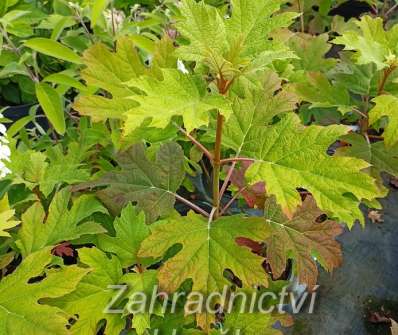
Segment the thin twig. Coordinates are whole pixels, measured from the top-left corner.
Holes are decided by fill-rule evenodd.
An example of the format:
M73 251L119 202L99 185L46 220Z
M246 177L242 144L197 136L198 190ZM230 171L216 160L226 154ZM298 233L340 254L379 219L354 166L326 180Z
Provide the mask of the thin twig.
M240 195L248 188L248 185L247 185L238 190L238 191L225 206L221 211L220 214L220 216L222 216L234 202L239 196Z
M93 37L89 31L84 21L84 20L80 14L80 12L75 8L73 8L75 12L76 16L83 28L85 34L88 38L94 45L95 41L93 38Z
M112 28L113 44L113 48L116 53L117 46L116 43L116 31L114 15L114 7L113 2L112 0L111 7L111 12Z
M368 115L362 112L358 109L354 107L353 110L355 112L362 116L363 118L367 119L368 117Z
M304 14L304 12L303 7L305 7L301 5L301 0L297 0L298 4L298 9L301 15L300 16L301 32L304 33L305 31ZM304 0L303 1L304 3Z
M256 160L252 158L238 157L234 157L236 158L232 158L222 159L221 162L222 165L225 164L241 161L255 162L254 161Z
M387 81L387 80L392 73L396 68L396 66L392 65L390 67L384 70L383 76L381 81L379 85L377 95L381 95L384 91L385 85Z
M231 177L237 163L236 161L234 162L233 162L229 169L226 177L221 188L219 198L221 202L221 200L227 188Z
M190 207L190 208L203 215L207 217L209 217L209 213L204 210L198 206L181 196L177 194L173 193L172 193L175 197L176 199Z
M185 136L193 142L193 144L197 146L209 159L210 160L214 159L213 158L212 154L197 140L191 135L181 127L176 124L174 124Z
M22 55L21 54L20 50L17 48L9 37L6 30L4 29L0 26L0 31L3 36L13 52L19 57L21 58ZM39 79L31 69L25 62L22 62L22 63L25 67L29 76L34 82L38 82L40 81Z
M384 18L387 19L388 17L392 12L398 8L398 4L396 4L393 6L385 13Z
M369 139L382 140L384 140L384 136L374 135L367 135Z
M114 18L114 12L113 1L112 3L111 12L112 28L112 32L114 39L116 35L115 21Z

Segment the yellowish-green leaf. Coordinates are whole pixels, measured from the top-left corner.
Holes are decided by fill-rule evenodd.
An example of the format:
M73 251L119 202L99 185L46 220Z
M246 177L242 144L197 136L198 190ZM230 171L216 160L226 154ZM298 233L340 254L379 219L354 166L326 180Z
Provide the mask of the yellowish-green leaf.
M121 279L123 275L122 268L119 261L116 257L109 258L105 253L95 248L83 248L79 250L79 257L81 262L89 267L91 271L78 285L75 291L56 300L54 303L66 312L76 316L76 320L71 329L72 335L81 335L96 334L101 320L106 320L105 334L114 335L119 335L125 326L125 321L120 314L110 313L105 313L104 311L118 292L110 286L124 283ZM117 306L110 306L114 309Z
M114 227L117 234L113 237L106 234L98 236L99 247L105 251L114 253L119 259L123 267L126 268L136 264L141 264L146 262L147 260L138 258L137 254L142 241L149 236L149 227L145 222L145 214L142 212L139 213L130 203L122 210L120 218L116 218L114 222Z
M49 82L61 85L64 85L68 87L72 87L77 89L81 91L87 91L87 87L80 82L74 78L70 76L63 73L55 73L45 77L43 80L45 82Z
M261 125L265 125L271 122L275 116L294 110L298 100L295 94L287 91L281 86L281 80L275 72L268 70L260 74L256 74L256 81L247 80L243 77L239 79L234 87L235 91L239 97L235 99L232 108L233 111L223 130L223 145L230 148L234 149L239 156L246 137L254 127Z
M242 282L245 287L261 284L266 286L268 282L267 275L262 267L263 258L242 247L238 246L236 238L243 237L262 242L268 235L266 226L261 218L238 216L223 217L210 223L202 216L190 212L187 217L172 218L159 222L151 226L151 235L142 243L139 256L144 257L162 257L171 246L181 244L183 248L160 268L158 276L160 287L168 292L174 292L187 279L192 279L193 283L192 290L206 295L212 292L222 292L224 286L230 284L223 274L226 269L231 270Z
M94 122L100 121L104 121L108 119L125 119L128 112L139 105L137 102L131 99L126 98L110 99L100 96L82 96L73 104L74 108L82 115L91 116Z
M125 131L128 133L140 126L144 120L150 118L151 120L150 126L161 128L166 127L174 116L183 116L184 124L188 132L194 129L209 123L209 111L216 109L228 119L231 110L228 101L220 95L207 93L206 83L198 76L186 75L175 69L162 69L163 80L159 80L146 76L130 80L128 85L142 91L146 94L133 96L135 101L139 102L140 106L129 111L126 115Z
M71 49L58 42L51 39L43 38L34 38L25 42L25 46L30 48L41 53L76 64L82 64L82 60L80 56L79 56Z
M45 114L58 133L62 135L66 132L66 125L64 115L64 106L62 97L57 93L58 92L46 83L36 83L35 87L36 93L37 98Z
M232 335L238 333L242 335L284 335L281 330L274 327L278 322L282 324L282 326L287 327L291 325L292 321L291 316L287 314L275 313L264 313L258 312L248 313L240 313L240 311L233 311L232 313L226 314L225 319L224 327L226 335Z
M398 98L394 96L390 95L382 95L377 97L372 100L376 105L369 113L369 120L370 124L374 123L378 120L383 117L388 117L388 124L384 131L384 141L387 147L390 147L398 143Z
M0 201L0 237L10 237L10 235L6 230L10 229L18 225L20 222L12 218L14 218L15 211L10 208L7 195L5 195Z
M299 57L299 59L293 59L292 63L297 70L312 71L326 71L331 68L337 63L336 59L330 58L326 58L325 54L332 48L332 44L328 43L329 35L325 33L318 36L314 36L309 34L297 33L290 38L288 43L291 48Z
M340 137L348 132L348 127L336 125L326 127L316 126L304 127L296 114L288 113L281 121L274 125L263 127L255 127L248 135L242 151L243 155L253 158L254 162L246 172L246 177L249 183L265 182L268 193L274 195L286 214L291 217L301 203L301 199L297 188L303 188L312 193L319 208L328 214L346 223L351 227L357 219L364 222L362 213L359 208L359 204L363 199L372 200L382 195L379 190L374 179L362 171L370 165L366 162L357 158L347 157L334 157L327 154L328 147Z
M31 11L17 10L12 10L8 12L5 15L0 18L0 22L5 26L6 26L19 18L20 18L29 14L30 12Z
M45 298L57 298L74 291L77 285L89 270L75 266L71 266L48 270L46 267L51 263L52 257L50 248L45 248L25 258L13 273L3 278L0 283L0 333L12 335L22 334L37 335L67 335L71 333L67 328L68 320L70 316L57 307L51 306L39 301ZM31 278L35 278L35 282L29 282ZM39 276L43 276L41 280L38 280Z
M153 53L155 50L155 42L148 38L142 35L134 34L130 35L129 35L132 40L136 45L137 46L142 49L149 53Z
M231 0L232 17L225 17L213 6L208 5L205 1L183 0L180 8L182 16L177 21L176 26L183 36L189 40L189 44L183 44L176 51L179 57L186 60L201 62L209 66L212 73L222 74L224 78L230 79L237 73L264 67L263 63L269 64L273 59L294 57L285 46L268 38L271 33L281 28L288 27L297 15L296 13L285 12L281 14L276 14L284 1L280 0L260 0L256 1L246 0Z
M30 207L22 216L22 226L18 233L19 239L16 243L24 257L47 246L53 246L60 242L75 239L83 235L90 234L97 234L106 231L102 226L91 221L81 223L94 213L98 212L107 213L104 207L92 196L88 195L84 195L77 199L70 210L68 208L71 196L70 192L66 187L55 195L50 205L48 213L45 212L41 204L37 202Z
M146 70L140 59L132 39L128 37L123 37L118 39L116 48L116 52L112 52L105 45L100 43L96 44L84 52L83 57L83 61L87 68L82 71L82 77L89 85L101 88L111 93L113 97L125 97L137 94L127 86L126 82L143 74Z
M360 31L348 31L343 33L342 36L336 38L333 42L336 44L341 44L345 45L345 50L354 50L357 52L355 57L358 64L364 64L375 63L379 70L392 65L391 62L396 62L398 55L397 41L398 33L398 29L395 25L390 31L385 31L383 19L379 17L373 18L370 16L365 16L355 22Z
M95 0L91 8L91 21L92 27L96 26L98 21L106 8L108 6L109 0Z

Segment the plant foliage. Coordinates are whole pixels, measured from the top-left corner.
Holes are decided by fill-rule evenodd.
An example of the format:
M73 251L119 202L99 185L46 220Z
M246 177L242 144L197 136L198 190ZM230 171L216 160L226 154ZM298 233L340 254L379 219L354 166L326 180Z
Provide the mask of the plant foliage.
M295 292L293 282L301 283L309 292L316 288L319 271L331 272L342 264L343 253L337 237L357 224L365 225L366 209L382 208L379 200L388 194L387 180L398 176L398 44L397 3L368 1L370 10L351 18L334 15L346 1L219 0L123 0L35 1L7 0L0 3L0 100L3 106L0 123L0 333L7 335L31 334L110 335L133 334L282 334L276 325L292 326L291 317L279 309L283 304L273 298L259 299L256 294L264 293L269 297ZM241 311L239 294L253 296L258 305L250 311ZM195 294L210 299L206 308L196 308ZM149 307L139 299L154 298Z

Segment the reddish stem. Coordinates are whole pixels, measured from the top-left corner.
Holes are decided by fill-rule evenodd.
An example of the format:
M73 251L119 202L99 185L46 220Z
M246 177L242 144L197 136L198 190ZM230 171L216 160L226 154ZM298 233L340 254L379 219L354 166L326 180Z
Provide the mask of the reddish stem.
M197 146L199 150L203 152L208 158L208 159L212 161L213 160L213 156L212 155L207 149L207 148L191 135L186 131L182 128L178 126L178 128L193 144Z
M254 161L256 160L252 158L239 157L235 157L235 158L222 159L221 162L222 165L225 164L241 161L255 162Z
M228 186L229 181L236 166L237 162L233 162L229 169L226 177L223 183L222 187L220 191L219 200L221 201L222 198Z
M177 194L173 194L177 200L178 200L185 204L195 211L207 217L209 217L209 213L204 210L183 197Z
M222 210L221 209L220 215L223 215L233 203L239 196L240 195L248 188L248 185L247 185L238 190L238 191L232 198L225 206Z

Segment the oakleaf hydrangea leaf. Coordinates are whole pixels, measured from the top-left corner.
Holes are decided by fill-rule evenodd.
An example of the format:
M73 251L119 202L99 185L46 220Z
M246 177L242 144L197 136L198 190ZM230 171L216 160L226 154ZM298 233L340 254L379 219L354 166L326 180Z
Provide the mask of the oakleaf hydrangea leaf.
M257 1L245 0L231 0L232 13L231 17L222 17L219 11L214 7L208 5L203 1L183 0L180 9L182 16L177 21L177 28L185 38L189 39L189 44L183 44L175 51L180 58L203 63L210 67L213 73L221 74L226 78L231 77L234 73L250 68L262 68L269 60L291 58L295 56L286 47L269 39L269 35L276 30L290 25L297 14L289 12L275 14L284 2L280 0L261 0Z
M342 36L336 38L333 42L336 44L341 44L345 45L345 50L354 50L358 53L355 56L358 64L365 64L374 63L379 70L387 67L391 65L391 61L395 62L398 55L397 39L398 37L398 26L394 26L391 30L385 32L383 19L379 17L375 18L368 16L363 16L360 20L356 21L356 25L358 26L360 31L348 31L343 33Z
M133 308L137 306L139 311L142 306L142 300L139 299L141 298L135 299L134 293L138 293L142 297L144 293L146 299L146 303L144 307L143 311L135 312L132 323L133 328L135 329L138 335L141 335L145 333L145 331L151 327L151 313L155 312L156 306L153 311L150 311L150 304L153 292L156 292L157 284L157 270L145 270L147 271L136 273L128 273L123 276L122 281L127 284L130 288L129 295L129 300L127 304L126 313L129 313L129 303ZM158 314L162 314L159 310Z
M46 266L50 264L52 257L50 248L45 248L37 252L31 254L26 258L22 262L13 273L3 278L0 283L0 333L10 335L24 334L35 335L46 335L50 334L59 335L68 335L70 333L67 327L69 316L57 307L51 306L39 301L40 299L61 297L73 291L81 280L89 270L74 266L63 267L60 269L45 269ZM44 278L33 282L29 282L32 278L36 279L44 274Z
M6 194L0 201L0 237L10 237L10 235L6 230L10 229L18 225L20 222L14 219L15 210L11 209L8 201L8 197Z
M82 222L94 213L99 212L106 213L106 209L92 196L88 195L84 195L74 201L72 208L68 209L71 196L70 190L64 188L55 195L49 207L48 216L45 212L40 202L34 203L21 217L22 225L18 233L19 240L16 242L23 256L25 256L44 247L55 245L60 242L75 239L86 234L95 234L104 232L104 228L99 224L92 222Z
M340 244L334 239L343 232L342 226L332 220L327 220L320 223L316 221L323 213L317 207L315 202L312 197L308 196L294 216L290 219L285 216L273 197L268 199L265 204L264 214L268 228L272 233L265 241L267 246L267 259L271 267L273 274L276 278L280 277L286 269L288 257L294 260L293 267L298 276L299 282L308 285L311 289L316 285L318 273L315 257L325 270L330 271L341 265L342 259L342 252Z
M236 53L236 50L230 50L234 47L237 47L241 57L255 57L268 50L273 50L275 46L274 42L265 38L278 29L288 27L293 21L298 14L291 12L276 13L285 1L277 0L261 0L257 1L245 0L231 0L232 10L232 17L225 20L226 29L230 48L229 52Z
M81 73L83 78L89 85L101 88L111 93L113 97L126 97L135 94L134 91L128 88L125 83L130 80L143 74L146 70L140 59L137 51L131 38L127 37L122 37L117 40L116 52L112 52L103 44L99 43L86 50L83 56L83 62L87 67Z
M328 34L322 34L317 36L309 35L311 34L296 33L288 40L288 45L300 59L293 59L292 63L297 70L301 70L314 72L321 71L326 71L334 66L336 63L336 59L326 58L325 56L329 51L333 45L328 43L329 38Z
M206 5L203 1L198 2L190 0L184 0L181 4L180 10L183 17L177 22L177 27L181 34L190 40L190 44L181 46L178 51L178 56L185 60L200 61L205 59L217 66L222 64L222 55L227 49L226 29L223 23L223 19L215 7Z
M90 116L94 122L105 121L108 119L116 119L125 120L125 113L134 108L138 106L137 102L131 99L125 98L110 99L100 96L81 96L74 104L74 108L82 115Z
M312 72L307 74L305 81L291 85L297 95L303 100L311 103L311 108L321 107L325 108L330 107L337 107L343 114L352 110L350 96L348 90L340 83L331 83L324 74L317 72Z
M369 143L361 134L348 134L340 139L350 145L339 148L336 153L340 155L356 157L364 160L370 163L370 174L374 177L380 180L380 184L383 185L380 173L386 172L398 178L398 145L391 147L386 147L383 141Z
M120 217L115 219L114 226L117 235L114 237L107 235L99 235L98 238L99 247L104 251L111 252L115 254L119 259L123 267L126 268L135 264L144 261L137 257L137 254L142 241L150 235L149 227L145 222L145 216L143 212L138 213L137 209L130 204L128 204L122 211Z
M375 64L371 63L363 65L356 64L350 55L346 53L341 53L340 57L342 61L333 69L334 74L333 76L337 83L354 94L365 96L377 96L378 87L380 82L380 73L377 69Z
M292 323L291 317L286 314L266 313L255 312L251 313L240 313L239 311L235 311L231 313L226 315L225 320L224 327L226 335L231 335L237 332L243 335L283 335L282 331L277 329L273 328L278 321L284 326L288 326Z
M118 292L108 286L122 284L121 279L123 275L121 264L116 257L108 258L106 254L95 248L84 248L79 250L79 257L81 262L89 267L90 272L78 285L75 291L61 298L55 300L53 303L68 313L76 316L76 321L71 328L72 334L77 335L97 334L100 320L106 320L106 325L104 333L111 335L119 335L125 325L125 321L120 313L108 313L104 312L107 307ZM118 306L110 306L114 309Z
M190 212L187 217L171 218L157 223L151 226L151 235L142 243L139 256L146 257L162 257L169 248L177 244L182 244L182 250L164 264L159 271L158 277L160 288L168 292L175 292L185 280L189 279L193 281L192 291L202 294L206 297L213 292L223 292L223 288L231 284L224 276L224 271L228 269L242 281L243 285L250 288L255 285L268 285L267 275L262 266L264 259L248 250L237 245L236 238L243 237L259 241L267 237L267 231L260 218L246 218L242 216L223 217L213 222L209 222L201 216ZM197 324L204 330L209 332L211 324L215 321L215 315L206 310L196 314ZM218 301L210 301L216 305Z
M372 200L380 195L374 179L361 171L369 166L365 161L350 157L334 157L327 155L327 148L341 136L348 132L348 127L336 125L326 127L316 126L302 127L297 115L289 113L277 124L266 127L256 127L248 135L242 151L243 155L254 159L254 163L249 168L246 173L247 181L252 184L262 181L266 183L267 192L274 195L286 214L291 217L301 203L301 199L297 188L303 188L311 192L320 208L329 214L345 222L351 227L357 218L363 223L363 215L358 207L362 199Z
M90 176L89 171L77 160L73 150L73 145L70 145L70 149L67 154L53 157L50 161L47 153L30 150L25 151L19 150L13 150L11 157L11 162L7 163L8 168L12 171L13 183L24 183L29 189L33 189L38 185L41 191L47 198L56 186L65 183L69 184L80 183L88 180ZM84 154L81 148L79 153Z
M228 101L220 95L207 93L207 84L198 76L187 75L175 69L162 69L163 80L159 80L146 76L129 80L128 85L139 89L145 93L145 95L135 95L133 99L141 105L136 108L132 109L126 113L125 131L128 133L139 127L145 119L151 118L152 122L148 126L163 128L167 126L173 116L183 116L184 124L188 132L194 129L209 123L209 110L216 109L228 119L230 108Z
M173 257L165 262L159 271L158 277L160 288L168 292L175 292L186 279L192 279L193 283L192 290L206 295L212 292L222 292L224 286L230 284L227 279L223 276L224 270L229 269L242 281L243 285L248 287L260 284L267 286L267 276L262 267L263 257L254 254L249 250L238 246L235 240L239 237L244 237L258 241L264 240L268 236L266 227L260 218L246 218L242 216L236 216L222 217L211 223L201 216L191 212L185 217L171 218L157 223L151 226L151 235L142 243L139 256L144 257L162 257L171 246L182 243L182 249Z
M108 187L97 192L102 201L115 212L119 212L124 206L130 202L136 203L139 209L142 209L145 213L147 221L152 222L160 216L164 216L168 214L172 211L175 201L175 193L180 186L185 176L184 159L184 155L180 146L175 143L167 143L162 145L156 154L155 162L148 158L143 144L138 144L133 146L126 151L121 153L116 159L120 169L113 172L109 172L97 181L89 183L83 184L82 188L88 187L105 186Z
M294 110L297 103L297 98L295 94L288 92L282 87L280 78L272 70L267 70L262 73L260 78L257 82L248 81L243 77L239 80L234 88L238 96L234 100L233 111L226 123L223 132L223 145L235 150L238 155L240 153L246 137L255 126L270 124L274 116Z
M373 101L376 105L369 113L369 121L371 125L384 116L388 117L388 124L384 131L384 142L388 148L398 143L398 117L397 113L398 107L398 98L394 96L390 95L382 95L373 99Z

